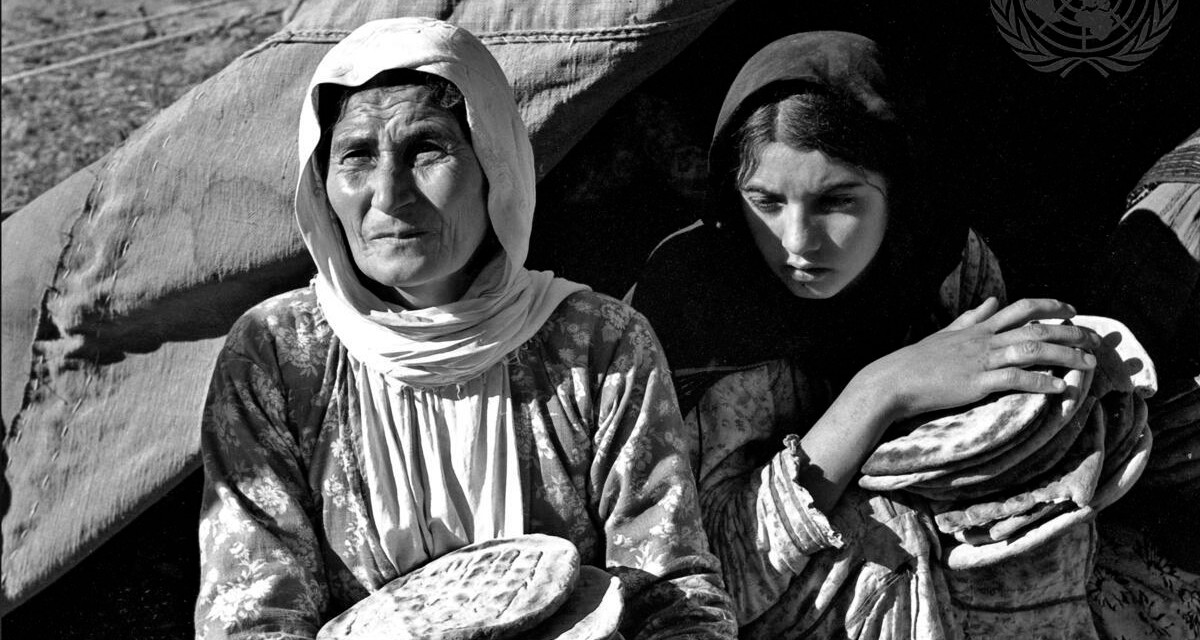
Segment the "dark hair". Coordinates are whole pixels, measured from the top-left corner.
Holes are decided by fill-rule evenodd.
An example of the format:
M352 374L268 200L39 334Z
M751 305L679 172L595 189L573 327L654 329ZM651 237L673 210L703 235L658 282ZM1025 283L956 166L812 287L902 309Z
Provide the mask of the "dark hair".
M862 170L869 170L882 174L891 183L903 181L908 153L905 136L894 122L870 115L861 104L820 87L791 83L771 88L755 102L758 106L752 109L733 134L728 157L735 185L739 185L756 171L762 148L772 142L780 142L800 150L816 150Z
M331 84L319 85L317 97L317 116L321 134L314 156L320 176L325 177L333 127L342 117L350 97L356 93L370 89L385 87L420 86L429 89L428 103L446 111L454 116L468 142L471 138L466 111L466 101L460 89L446 78L411 69L390 69L379 73L363 84L353 87Z

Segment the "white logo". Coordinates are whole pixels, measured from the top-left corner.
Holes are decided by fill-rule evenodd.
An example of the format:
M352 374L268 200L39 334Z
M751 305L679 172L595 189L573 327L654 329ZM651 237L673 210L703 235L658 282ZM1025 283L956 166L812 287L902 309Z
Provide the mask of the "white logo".
M1149 57L1167 35L1178 5L1178 0L991 0L991 10L1000 34L1019 56L1037 71L1058 72L1064 77L1081 64L1090 65L1105 77L1112 71L1128 71L1137 67Z

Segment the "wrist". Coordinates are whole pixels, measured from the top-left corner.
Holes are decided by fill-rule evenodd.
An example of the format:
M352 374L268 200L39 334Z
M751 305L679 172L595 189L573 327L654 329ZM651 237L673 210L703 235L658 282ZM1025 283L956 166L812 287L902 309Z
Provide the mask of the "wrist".
M887 373L885 369L872 363L857 373L847 385L842 395L855 406L864 410L885 429L893 423L905 418L905 405L893 379Z

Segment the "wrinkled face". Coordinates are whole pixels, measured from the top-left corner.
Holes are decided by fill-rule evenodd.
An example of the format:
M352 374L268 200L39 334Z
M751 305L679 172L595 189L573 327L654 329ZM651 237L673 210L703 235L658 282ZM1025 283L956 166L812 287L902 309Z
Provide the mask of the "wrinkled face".
M762 148L757 168L740 187L743 211L757 247L771 269L795 296L812 299L826 299L837 295L864 272L881 246L888 219L886 183L882 176L874 172L861 170L838 161L819 151L800 151L779 142L772 142Z
M399 301L416 308L448 303L460 298L470 284L470 275L464 271L488 232L485 177L471 145L453 114L429 101L430 89L419 86L370 88L351 95L332 130L326 187L329 201L341 224L353 259L364 276L397 292Z

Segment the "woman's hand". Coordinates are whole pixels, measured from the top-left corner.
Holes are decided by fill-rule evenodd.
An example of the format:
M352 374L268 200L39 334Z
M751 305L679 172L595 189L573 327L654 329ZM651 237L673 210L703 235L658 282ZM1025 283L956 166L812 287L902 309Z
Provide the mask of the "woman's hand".
M989 298L977 308L965 312L949 326L919 342L885 356L863 369L850 384L861 386L860 391L885 403L883 410L893 422L927 412L961 406L977 401L992 393L1005 391L1059 393L1066 388L1064 380L1050 374L1026 370L1027 367L1061 367L1073 369L1092 369L1097 359L1089 352L1100 346L1100 337L1087 328L1067 325L1028 323L1048 319L1069 319L1076 311L1068 304L1053 299L1023 299L1000 310L996 298Z

